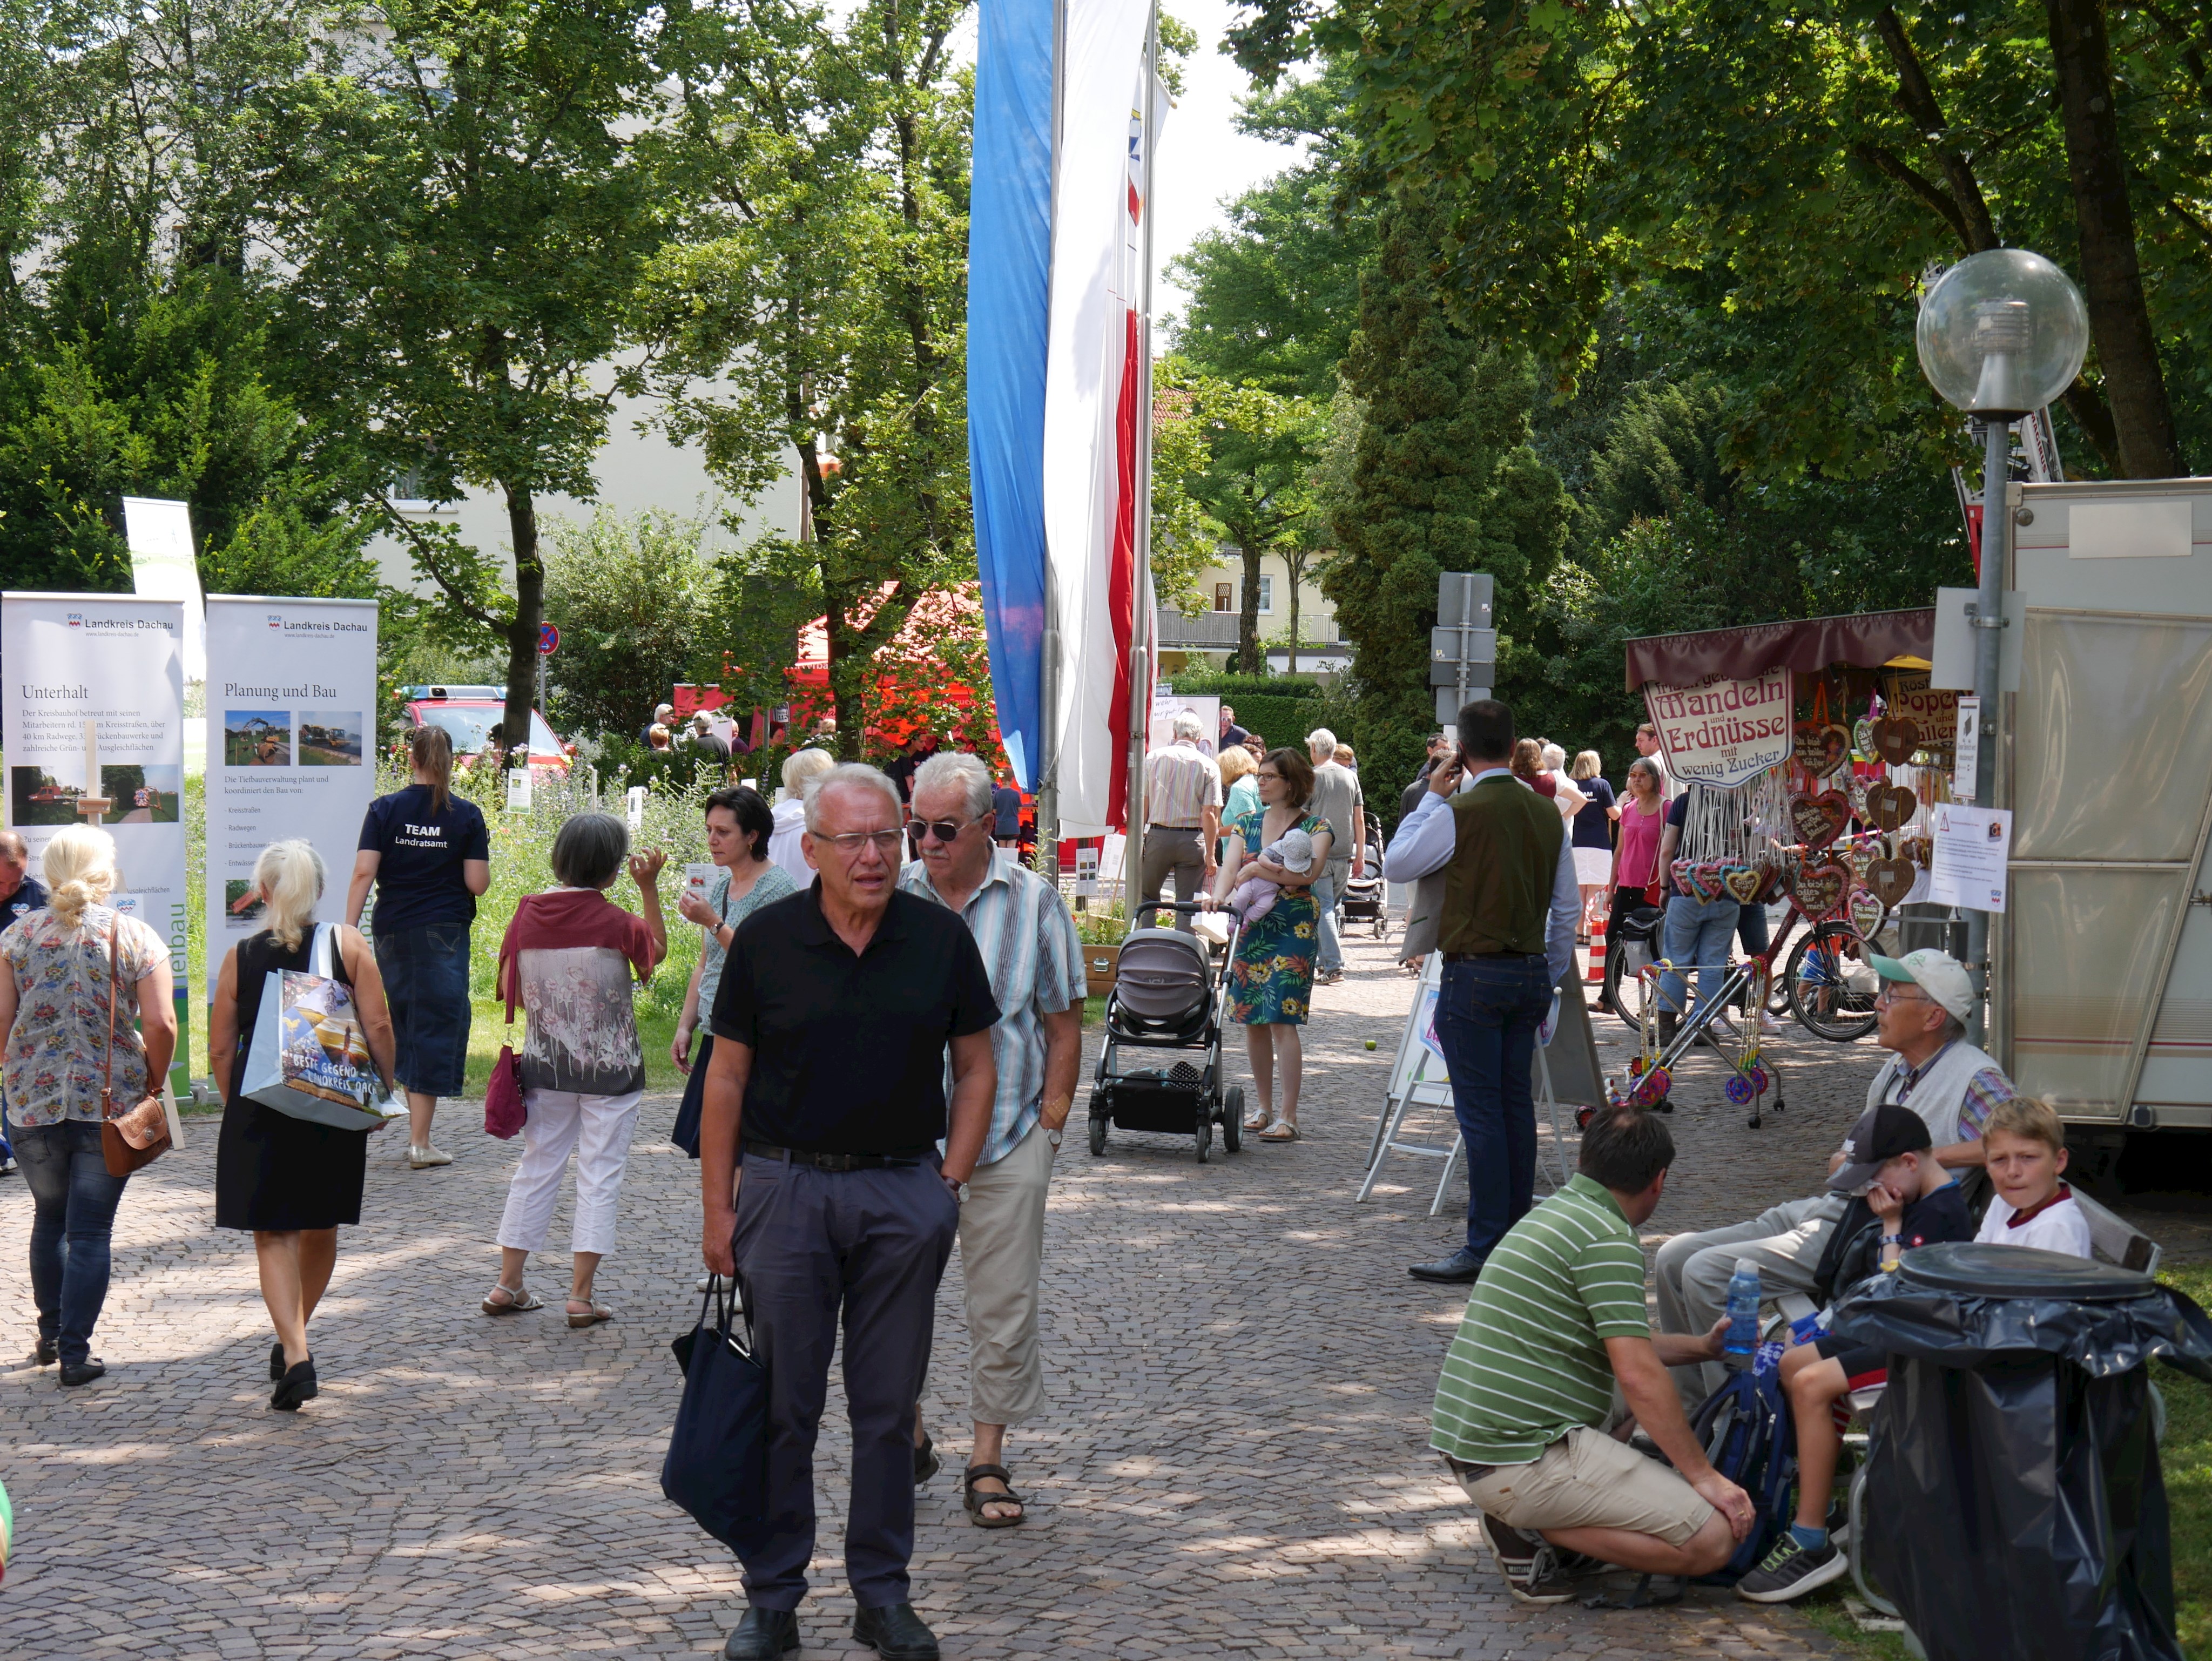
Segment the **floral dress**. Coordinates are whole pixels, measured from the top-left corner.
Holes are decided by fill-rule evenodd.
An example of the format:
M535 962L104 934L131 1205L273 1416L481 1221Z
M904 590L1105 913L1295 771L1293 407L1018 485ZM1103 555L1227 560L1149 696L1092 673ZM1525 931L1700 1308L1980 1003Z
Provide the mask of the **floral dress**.
M138 981L170 956L167 948L148 924L105 906L88 905L76 927L65 926L50 909L33 912L0 933L0 960L12 976L17 995L17 1018L6 1042L4 1085L9 1115L16 1126L30 1129L72 1120L98 1122L101 1116L100 1087L108 1047L108 935L115 931L118 973L113 1028L112 1094L116 1102L134 1103L144 1094L146 1070L143 1042L136 1028Z
M1241 930L1229 973L1230 1021L1241 1024L1304 1024L1307 1016L1317 946L1318 906L1309 888L1284 888L1267 914ZM1264 807L1235 821L1229 829L1242 840L1246 853L1255 854L1267 845ZM1326 823L1307 814L1292 827L1315 836L1328 831Z

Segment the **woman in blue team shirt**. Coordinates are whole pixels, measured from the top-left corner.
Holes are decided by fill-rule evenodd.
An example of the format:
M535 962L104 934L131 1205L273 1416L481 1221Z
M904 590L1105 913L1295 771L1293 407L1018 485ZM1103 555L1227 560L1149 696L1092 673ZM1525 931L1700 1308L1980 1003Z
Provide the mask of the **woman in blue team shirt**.
M407 740L414 784L372 802L364 821L348 898L348 923L357 927L372 882L377 888L371 935L397 1037L397 1082L406 1092L410 1123L409 1163L415 1169L451 1164L451 1157L429 1143L436 1099L461 1093L471 1025L469 991L470 937L477 901L489 882L488 827L476 804L451 792L453 751L450 736L438 726L413 729Z

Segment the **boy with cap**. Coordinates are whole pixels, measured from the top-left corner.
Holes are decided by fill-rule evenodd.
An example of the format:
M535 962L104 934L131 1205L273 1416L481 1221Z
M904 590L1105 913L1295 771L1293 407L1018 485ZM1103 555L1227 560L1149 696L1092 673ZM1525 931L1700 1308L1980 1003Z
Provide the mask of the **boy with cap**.
M1973 1231L1963 1193L1953 1174L1934 1158L1927 1122L1906 1107L1883 1104L1864 1112L1842 1145L1843 1161L1828 1179L1831 1191L1851 1197L1816 1270L1815 1294L1823 1302L1873 1273L1893 1271L1907 1249L1942 1241L1967 1241ZM1779 1373L1796 1423L1799 1462L1798 1503L1796 1520L1760 1564L1737 1584L1739 1596L1760 1603L1788 1601L1838 1578L1849 1569L1845 1555L1829 1538L1826 1523L1842 1440L1832 1410L1838 1399L1886 1381L1887 1355L1877 1349L1826 1335L1784 1354Z

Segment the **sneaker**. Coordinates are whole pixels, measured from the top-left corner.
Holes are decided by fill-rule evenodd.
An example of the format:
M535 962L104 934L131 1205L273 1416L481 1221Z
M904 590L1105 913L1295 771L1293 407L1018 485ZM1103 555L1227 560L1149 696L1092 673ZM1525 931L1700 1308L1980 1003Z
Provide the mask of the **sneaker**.
M1540 1536L1519 1531L1482 1513L1480 1517L1480 1531L1513 1598L1533 1604L1555 1604L1569 1601L1573 1595L1554 1549Z
M1344 979L1341 968L1317 970L1315 979L1316 984L1323 985L1333 985L1340 983Z
M1759 1566L1737 1582L1737 1595L1749 1601L1767 1603L1790 1601L1848 1573L1849 1561L1832 1539L1817 1549L1802 1548L1786 1530Z
M11 1156L0 1158L0 1177L9 1176L17 1174L19 1169L16 1161Z
M453 1161L451 1155L432 1145L410 1146L407 1157L410 1168L417 1170L450 1165Z

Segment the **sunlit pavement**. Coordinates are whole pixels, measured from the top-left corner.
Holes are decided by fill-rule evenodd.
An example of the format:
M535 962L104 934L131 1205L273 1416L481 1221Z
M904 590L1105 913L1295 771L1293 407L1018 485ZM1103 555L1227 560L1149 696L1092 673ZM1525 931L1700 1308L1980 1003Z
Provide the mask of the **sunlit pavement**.
M246 1238L210 1228L214 1123L132 1183L118 1222L116 1281L95 1346L109 1376L68 1393L25 1358L0 1369L1 1472L15 1499L16 1555L0 1594L0 1655L354 1658L713 1655L742 1607L735 1565L659 1496L657 1471L680 1383L665 1344L696 1312L696 1167L660 1143L675 1103L651 1101L623 1196L622 1245L599 1281L617 1322L574 1333L560 1319L565 1254L532 1266L544 1312L492 1321L477 1312L498 1263L489 1241L515 1149L482 1137L472 1110L450 1109L437 1138L457 1155L452 1168L410 1174L396 1133L375 1146L363 1227L343 1233L337 1276L313 1334L324 1393L296 1416L267 1410L267 1331ZM921 1497L915 1600L954 1656L1797 1656L1834 1652L1800 1620L1705 1591L1674 1610L1603 1614L1514 1605L1478 1545L1472 1512L1425 1445L1433 1374L1463 1300L1407 1279L1403 1268L1449 1246L1452 1221L1426 1216L1437 1164L1395 1158L1370 1204L1351 1203L1412 985L1373 942L1353 942L1348 979L1317 993L1304 1142L1194 1160L1192 1142L1116 1132L1103 1159L1085 1150L1079 1100L1054 1190L1047 1256L1048 1409L1010 1439L1010 1463L1032 1509L1024 1528L985 1533L967 1524L956 1474L966 1439L957 1258L943 1289L928 1418L951 1458ZM1652 1234L1729 1220L1814 1185L1824 1155L1858 1107L1875 1052L1798 1038L1780 1042L1791 1106L1755 1133L1723 1101L1711 1064L1686 1068L1674 1120L1683 1155ZM808 1652L853 1653L839 1544L845 1446L836 1380L822 1446L823 1541L801 1623ZM34 1330L23 1266L29 1207L19 1179L0 1183L0 1352L27 1358Z

